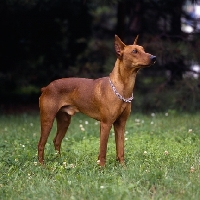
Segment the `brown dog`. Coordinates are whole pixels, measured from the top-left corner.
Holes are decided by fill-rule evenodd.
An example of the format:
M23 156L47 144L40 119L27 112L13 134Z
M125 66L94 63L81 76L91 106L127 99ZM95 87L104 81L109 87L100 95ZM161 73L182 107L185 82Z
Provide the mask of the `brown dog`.
M106 158L107 144L110 130L113 124L114 125L116 148L116 159L122 164L124 164L124 132L127 119L131 111L131 101L133 98L133 90L137 73L139 69L149 66L155 63L156 57L144 51L143 47L136 45L137 39L136 37L133 45L126 46L116 34L115 39L115 50L117 55L117 59L114 68L109 77L105 77L93 80L94 79L74 78L65 78L56 80L52 82L46 87L42 89L42 93L39 100L40 104L41 132L40 140L38 146L38 158L40 163L44 164L44 148L51 130L55 117L57 121L57 132L54 141L55 149L60 153L61 144L70 123L71 117L77 112L81 112L99 121L100 121L100 150L98 158L98 162L100 166L105 166Z

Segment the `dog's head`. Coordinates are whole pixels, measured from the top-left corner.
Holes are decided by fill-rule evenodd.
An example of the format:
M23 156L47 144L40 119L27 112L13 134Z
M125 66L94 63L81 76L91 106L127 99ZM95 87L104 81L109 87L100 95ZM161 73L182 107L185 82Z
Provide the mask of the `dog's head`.
M143 47L138 45L137 46L138 35L136 38L133 44L134 45L125 45L117 35L115 35L115 50L118 57L118 59L119 59L124 62L124 66L135 68L140 68L147 67L153 65L156 61L156 56L150 54L145 52Z

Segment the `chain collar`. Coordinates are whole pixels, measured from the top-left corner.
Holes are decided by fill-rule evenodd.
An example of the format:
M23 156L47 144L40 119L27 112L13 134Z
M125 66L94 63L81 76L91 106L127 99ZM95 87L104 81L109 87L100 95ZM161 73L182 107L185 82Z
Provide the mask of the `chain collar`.
M116 88L112 82L109 76L109 81L112 88L117 97L121 100L127 103L132 103L130 102L134 99L133 94L132 92L132 96L130 98L126 99L121 95L118 93Z

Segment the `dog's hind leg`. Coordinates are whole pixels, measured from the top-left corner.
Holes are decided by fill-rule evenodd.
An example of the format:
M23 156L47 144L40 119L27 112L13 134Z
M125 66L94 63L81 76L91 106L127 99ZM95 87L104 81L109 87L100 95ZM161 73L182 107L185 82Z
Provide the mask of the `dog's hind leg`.
M62 139L63 139L67 131L69 125L71 121L71 117L68 113L60 111L59 111L56 116L57 126L57 131L56 136L53 141L54 143L55 150L60 154L60 151Z
M44 164L44 151L45 145L47 141L49 135L55 118L55 114L51 113L50 115L49 113L44 111L45 110L42 110L40 115L41 121L41 134L40 139L38 145L38 159L41 164Z

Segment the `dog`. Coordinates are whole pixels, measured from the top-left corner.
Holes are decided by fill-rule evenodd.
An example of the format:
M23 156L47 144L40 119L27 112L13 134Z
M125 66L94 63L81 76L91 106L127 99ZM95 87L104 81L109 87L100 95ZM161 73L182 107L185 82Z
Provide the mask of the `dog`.
M42 93L39 99L41 130L41 134L38 146L38 159L39 163L44 164L44 149L55 118L57 122L57 132L53 141L55 149L60 153L61 143L66 133L72 117L77 111L85 114L90 117L100 121L100 147L98 159L98 164L103 167L106 162L107 143L112 125L114 126L116 147L116 159L120 164L124 165L124 134L126 122L131 112L131 102L133 99L133 92L136 76L139 69L153 65L156 61L156 56L150 54L145 52L142 46L137 45L138 35L132 45L125 45L117 35L115 35L115 49L117 56L114 68L108 77L104 77L97 79L75 78L64 78L53 81L48 86L41 89Z

